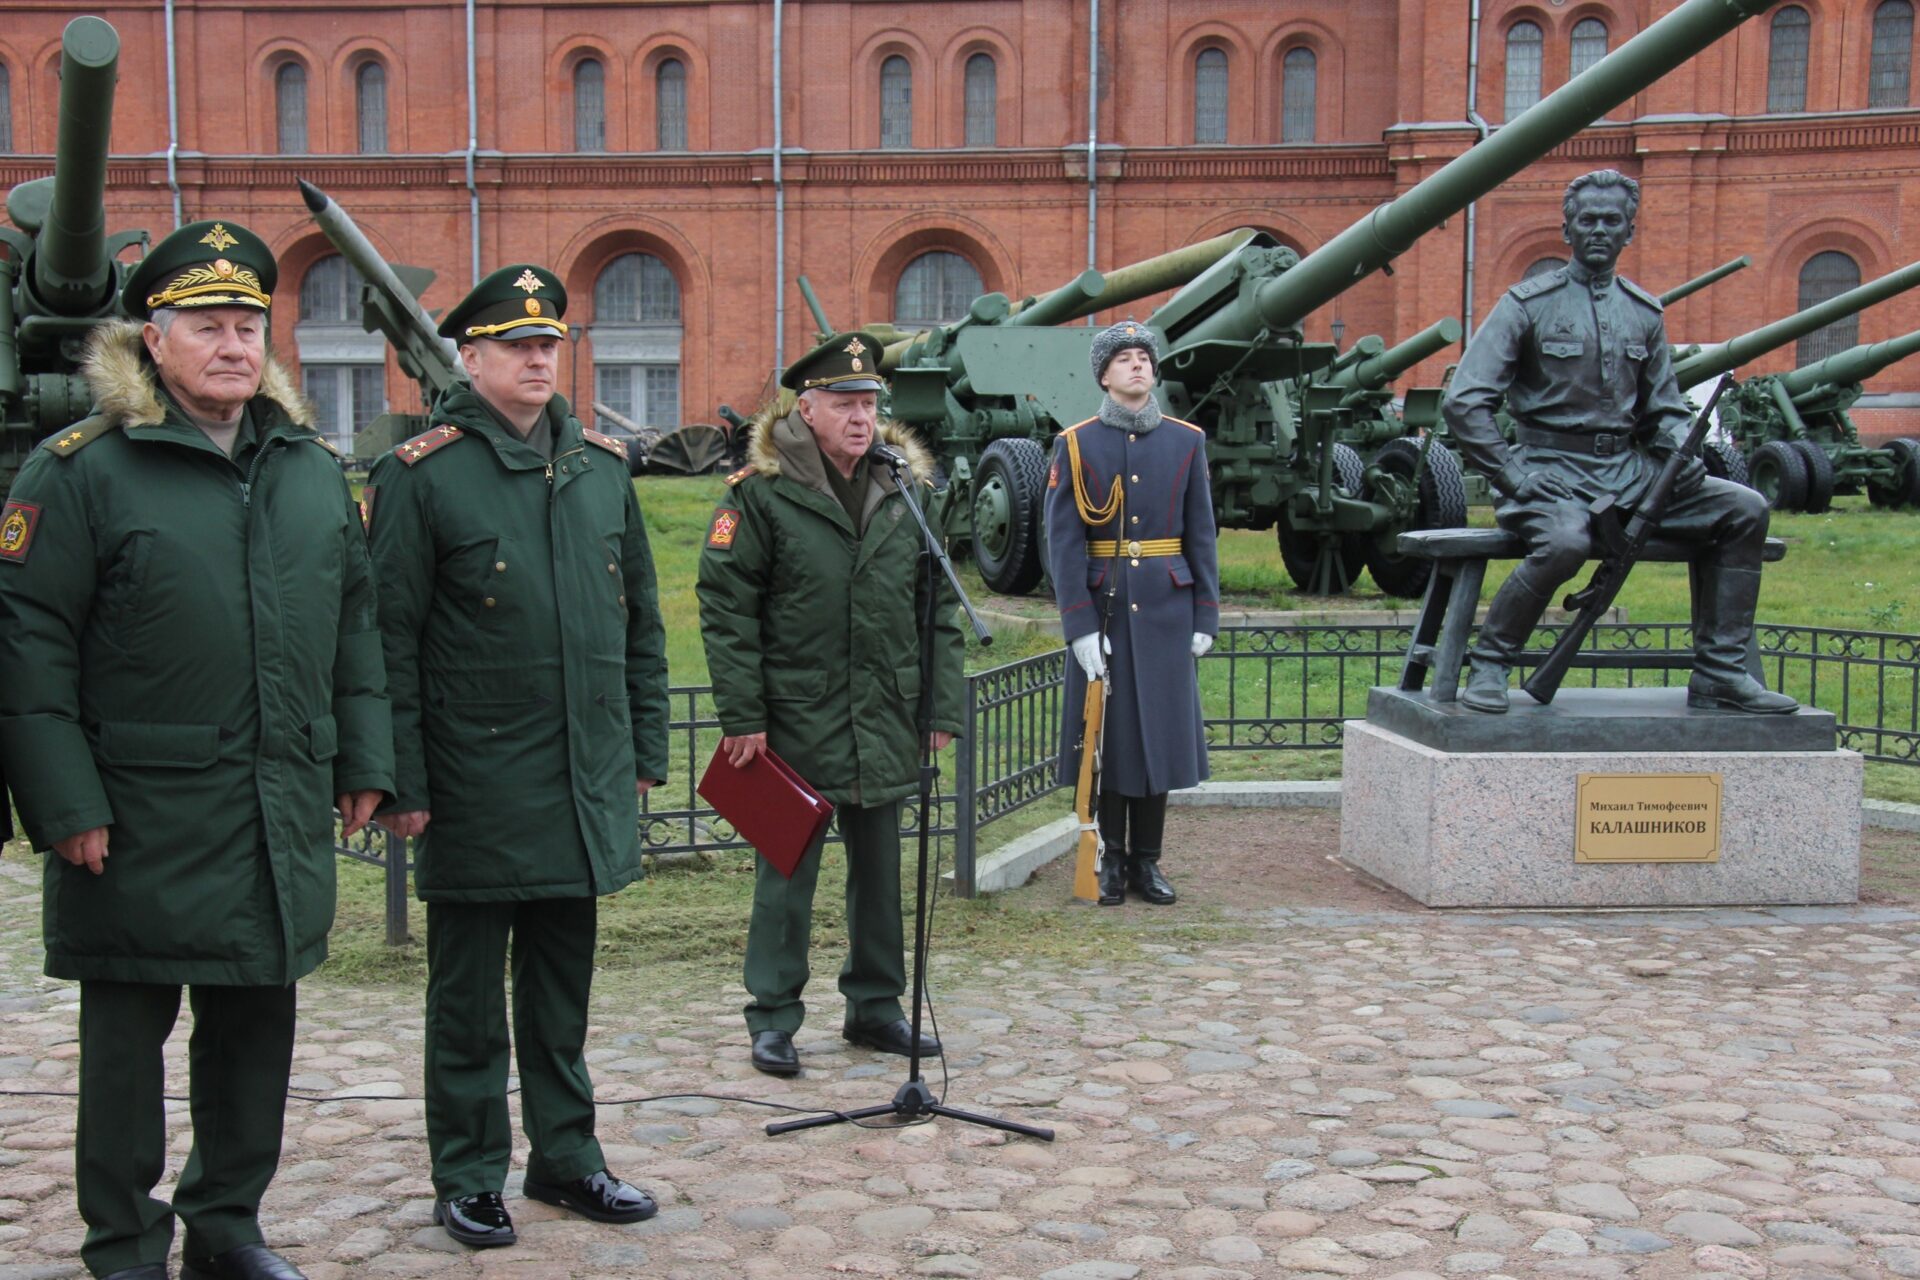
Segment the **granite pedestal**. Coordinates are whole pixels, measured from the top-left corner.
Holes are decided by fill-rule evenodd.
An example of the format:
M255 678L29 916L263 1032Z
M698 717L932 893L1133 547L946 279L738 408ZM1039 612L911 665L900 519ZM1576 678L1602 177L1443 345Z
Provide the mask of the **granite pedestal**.
M1516 693L1513 711L1503 717L1474 713L1399 690L1373 689L1367 719L1345 724L1341 850L1344 860L1432 907L1647 907L1850 903L1858 900L1862 757L1836 748L1833 716L1810 710L1784 717L1688 711L1682 690L1565 690L1547 707ZM1576 780L1581 773L1715 773L1722 777L1720 860L1710 863L1575 863Z

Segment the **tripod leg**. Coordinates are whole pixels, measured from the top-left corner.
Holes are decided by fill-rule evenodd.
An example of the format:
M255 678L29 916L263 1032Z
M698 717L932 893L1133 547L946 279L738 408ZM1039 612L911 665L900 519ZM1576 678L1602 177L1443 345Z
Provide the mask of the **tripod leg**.
M930 1113L965 1122L1053 1142L1055 1135L1053 1130L968 1112L936 1103L927 1108Z
M818 1127L895 1114L895 1108L891 1103L832 1114L807 1117L791 1121L769 1123L764 1130L771 1136Z

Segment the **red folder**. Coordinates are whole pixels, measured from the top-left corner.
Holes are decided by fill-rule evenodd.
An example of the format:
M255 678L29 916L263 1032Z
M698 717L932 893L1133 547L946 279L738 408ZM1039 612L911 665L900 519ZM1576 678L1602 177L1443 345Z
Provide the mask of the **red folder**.
M733 766L722 749L717 749L695 791L774 867L789 878L835 812L834 806L810 786L799 774L769 749L740 769Z

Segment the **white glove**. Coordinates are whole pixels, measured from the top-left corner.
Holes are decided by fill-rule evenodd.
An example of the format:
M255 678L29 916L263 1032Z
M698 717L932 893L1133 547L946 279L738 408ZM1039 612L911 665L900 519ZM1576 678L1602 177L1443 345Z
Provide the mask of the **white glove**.
M1210 635L1203 633L1194 633L1192 638L1191 647L1192 656L1196 658L1203 656L1210 650L1214 642L1214 638Z
M1089 681L1102 680L1106 674L1104 661L1101 654L1101 637L1095 632L1074 639L1070 646L1074 657L1080 664Z

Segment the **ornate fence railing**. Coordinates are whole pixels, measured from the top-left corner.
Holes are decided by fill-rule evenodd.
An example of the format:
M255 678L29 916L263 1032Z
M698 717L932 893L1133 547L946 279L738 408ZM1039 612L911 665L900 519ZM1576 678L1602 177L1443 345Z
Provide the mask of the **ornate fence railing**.
M1396 681L1410 638L1410 628L1394 624L1228 627L1198 667L1209 752L1339 750L1345 720L1363 717L1369 688ZM1061 790L1058 770L1066 653L1058 650L972 674L967 678L966 735L944 767L952 771L954 789L936 796L934 836L951 838L955 893L973 896L975 856L983 829ZM1840 744L1878 762L1920 766L1920 635L1761 624L1757 639L1770 686L1836 714ZM670 778L647 795L639 815L643 848L652 854L740 850L746 845L697 795L698 780L721 736L709 688L681 686L670 691ZM406 940L406 860L401 842L379 831L338 847L341 855L385 869L388 940ZM1691 648L1687 623L1619 623L1596 626L1587 648L1611 654L1662 654ZM1667 685L1685 680L1685 671L1627 666L1577 672L1569 679L1601 687ZM919 815L911 803L903 814L903 832L917 833ZM1543 625L1532 647L1549 648L1558 627Z

